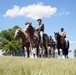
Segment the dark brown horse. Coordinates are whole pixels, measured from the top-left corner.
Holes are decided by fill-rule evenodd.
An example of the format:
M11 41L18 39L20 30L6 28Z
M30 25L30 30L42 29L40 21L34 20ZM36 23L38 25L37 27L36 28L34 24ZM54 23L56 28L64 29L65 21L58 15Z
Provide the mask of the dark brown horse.
M39 40L38 32L36 31L35 30L31 24L32 23L30 23L26 25L25 31L29 37L30 39L31 48L33 49L34 47L38 48L37 47L39 48L41 45L40 46L38 42ZM48 52L47 48L48 50L48 45L49 39L46 33L45 35L44 33L43 38L43 42L42 46L44 46L45 50L43 52L43 49L41 49L42 51L39 50L38 52L40 53L41 56L41 52L43 56L46 55L47 56Z
M27 57L29 57L29 51L30 43L28 38L25 32L19 29L16 29L14 37L14 39L16 39L20 38L22 48L24 57L25 55L25 51L24 47L26 47L27 53Z
M69 50L68 52L69 47L69 43L68 39L66 43L66 40L61 37L59 33L55 33L54 31L55 36L54 34L56 41L56 43L58 51L58 55L60 56L60 49L62 49L63 57L63 58L67 58L68 56L68 54Z

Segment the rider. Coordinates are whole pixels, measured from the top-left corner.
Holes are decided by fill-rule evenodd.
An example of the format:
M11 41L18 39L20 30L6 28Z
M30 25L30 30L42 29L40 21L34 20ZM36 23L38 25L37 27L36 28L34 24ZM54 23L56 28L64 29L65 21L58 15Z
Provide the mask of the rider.
M41 19L39 19L37 20L39 24L38 23L38 27L34 30L37 30L39 34L39 43L41 44L43 42L43 38L44 28L44 24L43 24Z
M49 46L51 47L55 47L55 43L53 39L52 40L52 36L49 36Z
M61 36L63 40L64 38L67 42L66 35L66 31L65 33L64 28L61 28L61 32L59 33Z

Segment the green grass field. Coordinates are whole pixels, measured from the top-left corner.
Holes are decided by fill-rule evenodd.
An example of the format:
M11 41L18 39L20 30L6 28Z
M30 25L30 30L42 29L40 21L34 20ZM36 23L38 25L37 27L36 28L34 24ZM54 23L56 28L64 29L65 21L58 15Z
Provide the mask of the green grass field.
M1 56L0 59L0 75L76 75L76 59L59 59L53 58L55 59L51 58L40 58L34 59L30 58L18 57L9 57L5 56L7 57Z

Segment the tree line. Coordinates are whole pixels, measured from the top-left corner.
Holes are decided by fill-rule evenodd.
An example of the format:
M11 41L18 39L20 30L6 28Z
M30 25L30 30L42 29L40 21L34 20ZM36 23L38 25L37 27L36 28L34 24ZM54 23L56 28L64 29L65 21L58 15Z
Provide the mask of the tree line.
M20 42L19 38L18 40L14 40L14 36L15 30L19 28L20 29L22 29L18 26L14 26L13 28L10 28L6 30L2 30L0 33L0 50L2 50L4 56L5 55L13 55L13 53L15 53L20 50L21 50Z

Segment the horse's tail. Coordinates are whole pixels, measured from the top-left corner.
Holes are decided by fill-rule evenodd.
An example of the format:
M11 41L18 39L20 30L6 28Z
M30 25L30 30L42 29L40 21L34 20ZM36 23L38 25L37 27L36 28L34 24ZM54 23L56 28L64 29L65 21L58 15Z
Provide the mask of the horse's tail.
M68 39L66 42L66 48L70 49L69 48L70 44Z
M49 43L49 38L47 34L43 34L43 40L46 45L47 47Z

